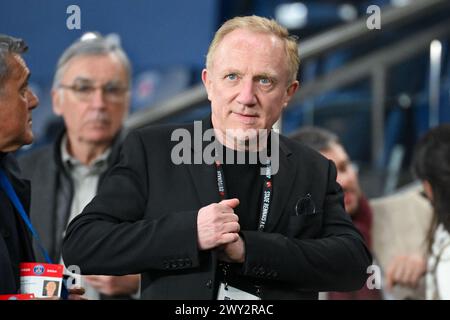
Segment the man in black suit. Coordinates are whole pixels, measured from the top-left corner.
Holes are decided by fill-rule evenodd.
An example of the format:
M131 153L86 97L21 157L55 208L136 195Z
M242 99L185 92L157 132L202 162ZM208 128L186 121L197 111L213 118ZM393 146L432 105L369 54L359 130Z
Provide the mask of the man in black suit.
M25 144L30 144L33 140L33 134L31 130L31 112L38 104L38 99L28 86L30 72L20 55L27 50L26 44L21 40L0 34L0 169L11 183L23 206L27 210L30 202L29 185L18 177L17 165L9 153L16 150ZM34 256L30 236L24 223L16 211L4 188L0 186L0 294L14 294L19 292L20 286L19 262L25 262L34 261Z
M120 162L106 177L97 196L69 226L63 243L63 257L67 263L80 266L82 273L121 274L142 273L141 287L143 299L316 299L319 291L360 289L367 277L366 269L371 262L371 257L360 235L344 211L342 192L336 181L336 169L332 162L315 152L270 130L299 86L296 78L299 61L296 42L285 29L272 20L253 16L230 19L218 30L210 47L202 76L212 108L211 117L193 125L148 127L132 132L124 143Z

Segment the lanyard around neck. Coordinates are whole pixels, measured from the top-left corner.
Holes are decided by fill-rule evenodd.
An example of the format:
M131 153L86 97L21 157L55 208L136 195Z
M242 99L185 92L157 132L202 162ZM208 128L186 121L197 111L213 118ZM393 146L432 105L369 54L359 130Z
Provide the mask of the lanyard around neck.
M46 262L51 264L52 262L47 252L43 246L40 238L33 226L29 218L24 209L22 204L9 180L1 167L0 170L0 185L4 190L25 224L36 241L36 243L44 257Z
M264 231L265 226L269 212L272 194L273 190L271 170L271 164L269 161L265 167L265 171L262 197L260 214L258 226L258 231ZM227 194L225 182L225 177L222 165L219 161L216 161L217 181L219 195L222 200L227 199ZM242 199L243 201L248 200L246 199Z
M29 230L34 238L39 249L43 255L46 263L52 264L53 263L46 250L42 244L41 240L38 234L34 228L29 218L24 209L22 204L15 191L11 183L2 168L0 168L0 186L5 192ZM69 295L68 290L63 280L62 285L61 295L63 299L67 299Z

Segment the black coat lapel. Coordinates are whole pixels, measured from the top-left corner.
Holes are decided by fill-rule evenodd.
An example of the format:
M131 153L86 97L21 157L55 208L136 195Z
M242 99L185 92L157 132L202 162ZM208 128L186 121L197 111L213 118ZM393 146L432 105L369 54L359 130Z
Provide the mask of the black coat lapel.
M295 179L297 167L292 156L292 153L286 145L282 141L280 136L279 161L279 170L273 177L273 189L274 191L266 226L264 232L273 232L276 228L289 198L292 186Z
M32 194L31 201L32 214L31 219L39 235L43 245L52 259L60 259L55 256L55 223L57 218L55 212L55 199L57 196L56 183L57 185L57 174L53 159L53 153L49 152L46 160L45 158L39 162L41 169L36 171L33 177L35 187L39 183L39 187L32 188L31 193ZM35 251L39 260L43 261L43 257L37 247L35 245ZM33 199L40 199L37 201L33 201Z
M217 185L217 172L214 164L210 165L203 163L204 160L202 156L206 146L211 142L202 140L202 146L201 150L196 150L194 140L195 135L193 131L191 131L192 140L191 141L191 162L198 157L202 158L202 164L188 164L187 166L196 189L201 207L214 203L220 202L220 198ZM202 120L202 138L205 131L212 128L211 118L209 117Z
M20 170L17 163L16 159L10 155L6 155L1 159L6 169L6 173L11 184L18 198L24 209L26 214L29 216L30 208L30 182L26 180L20 178ZM20 231L24 236L25 241L21 242L23 253L22 258L30 262L35 260L32 244L31 231L29 230L19 212L16 209L15 211L17 215L18 227Z
M29 181L25 180L20 180L15 177L12 177L11 182L16 193L27 215L29 216L30 200L30 185ZM16 209L16 214L18 215L19 227L21 231L26 239L22 244L23 246L24 254L23 258L31 262L35 260L34 251L32 245L32 237L31 232L26 225L24 220Z
M212 203L216 203L220 202L220 199L217 186L216 174L215 165L210 165L202 164L200 165L189 165L187 166L191 176L194 185L197 192L198 197L201 207L206 206Z

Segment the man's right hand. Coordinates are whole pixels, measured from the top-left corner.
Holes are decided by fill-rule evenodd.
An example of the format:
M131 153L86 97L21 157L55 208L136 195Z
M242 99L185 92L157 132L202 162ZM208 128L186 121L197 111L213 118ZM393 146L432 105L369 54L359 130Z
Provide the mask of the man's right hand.
M208 250L224 244L235 242L239 239L239 234L240 226L238 222L238 217L234 212L234 208L239 205L239 200L235 198L231 199L223 200L219 203L214 203L204 207L199 210L197 220L198 245L201 250Z
M388 291L391 291L394 285L398 284L409 287L413 288L417 287L419 281L421 277L425 274L426 270L426 259L422 255L418 254L412 254L408 255L401 255L394 257L387 268L386 275L386 286Z

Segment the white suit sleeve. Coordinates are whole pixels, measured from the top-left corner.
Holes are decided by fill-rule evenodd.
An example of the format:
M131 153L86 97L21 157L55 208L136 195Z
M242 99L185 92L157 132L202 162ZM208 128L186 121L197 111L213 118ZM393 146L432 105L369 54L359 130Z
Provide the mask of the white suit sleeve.
M445 300L450 300L450 245L447 246L442 254L438 265L436 270L436 274L437 282L440 298L440 299Z

